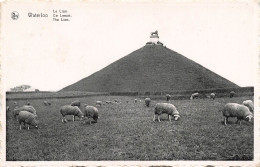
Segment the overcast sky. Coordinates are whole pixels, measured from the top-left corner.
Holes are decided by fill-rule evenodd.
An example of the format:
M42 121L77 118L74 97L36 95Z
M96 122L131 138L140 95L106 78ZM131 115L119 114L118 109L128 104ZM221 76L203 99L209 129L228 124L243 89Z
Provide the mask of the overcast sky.
M256 75L256 69L258 53L257 22L257 4L243 2L220 2L174 3L165 2L163 3L89 3L84 2L78 3L14 3L8 2L3 5L2 24L3 49L1 54L4 62L2 66L4 74L5 89L23 84L27 84L42 90L59 90L105 67L111 63L144 46L149 40L150 32L158 30L160 39L167 47L177 52L241 86L253 86ZM53 10L67 10L71 17L69 22L53 22ZM28 18L28 12L48 14L48 17ZM14 10L19 13L19 20L11 20L11 14Z

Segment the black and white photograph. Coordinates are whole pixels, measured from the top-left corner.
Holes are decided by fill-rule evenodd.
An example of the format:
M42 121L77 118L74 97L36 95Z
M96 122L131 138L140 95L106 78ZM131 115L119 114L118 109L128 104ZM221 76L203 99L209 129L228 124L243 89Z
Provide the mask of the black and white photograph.
M1 1L1 44L1 90L2 94L1 131L1 162L7 166L35 166L39 165L88 166L204 166L259 166L260 155L259 118L259 35L259 4L252 0L238 1L222 0L204 1L137 1Z

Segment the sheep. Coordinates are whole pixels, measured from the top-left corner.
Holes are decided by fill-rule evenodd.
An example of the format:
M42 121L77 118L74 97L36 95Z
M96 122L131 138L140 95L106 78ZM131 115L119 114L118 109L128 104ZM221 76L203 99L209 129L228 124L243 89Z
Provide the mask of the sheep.
M113 102L111 101L106 101L106 104L111 104Z
M79 100L75 100L77 101L74 101L69 105L74 106L80 107L80 103L81 104Z
M241 121L242 119L247 121L251 122L251 120L253 117L253 115L246 106L240 104L234 103L227 103L224 107L224 109L222 111L224 118L224 124L227 125L228 119L230 117L237 117L237 122L235 123L239 123L241 126Z
M51 103L45 100L44 102L43 102L45 106L50 105L51 105Z
M67 115L72 115L73 117L73 123L75 120L75 116L79 117L80 121L83 117L83 114L79 108L78 106L65 105L60 108L60 112L63 117L62 119L62 123L67 122L66 118L64 117Z
M199 93L193 93L190 98L190 100L194 99L199 97Z
M116 99L114 99L115 104L116 103L118 103L120 102Z
M177 121L180 116L180 115L176 108L173 104L167 103L157 103L155 107L155 114L153 118L153 120L154 122L156 118L156 114L159 122L160 122L160 118L159 117L160 115L166 113L164 114L168 114L168 117L171 122L171 116L173 116L176 121Z
M13 115L15 119L18 115L19 115L20 111L27 111L37 116L37 114L35 108L33 106L25 105L21 107L15 107L13 111Z
M244 100L242 104L249 108L249 109L253 114L254 110L254 106L253 101L249 100L246 100L245 102Z
M99 106L97 105L102 106L102 101L96 101L96 106Z
M91 118L93 118L95 122L96 123L97 123L98 117L98 109L96 107L88 105L86 105L83 110L83 116L88 118L90 125L91 123L90 117Z
M216 94L215 93L211 93L210 95L210 99L211 98L214 100L216 96Z
M20 130L22 129L21 124L24 123L25 128L27 123L28 125L28 131L30 128L29 129L30 125L34 126L34 127L38 128L38 123L37 116L27 111L20 111L18 116L18 120L20 125Z
M121 104L121 102L117 101L113 101L112 104Z
M20 110L18 110L14 109L13 112L14 119L16 119L18 121L17 115L18 117Z
M149 107L151 100L150 98L145 98L145 104L148 108Z
M166 101L169 101L171 97L171 95L167 94L166 95Z
M6 112L10 111L10 107L8 106L6 106Z
M233 92L232 90L230 93L230 98L233 98L235 94L234 90Z

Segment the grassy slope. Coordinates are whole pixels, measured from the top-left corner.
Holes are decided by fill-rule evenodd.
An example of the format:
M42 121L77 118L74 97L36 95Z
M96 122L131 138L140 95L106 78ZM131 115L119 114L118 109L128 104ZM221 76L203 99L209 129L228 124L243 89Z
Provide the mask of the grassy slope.
M79 81L63 89L66 91L70 90L73 91L79 90L81 91L108 92L145 91L165 91L188 90L215 88L237 87L238 86L229 81L203 67L198 64L175 52L162 46L151 46L147 45L122 58L90 76Z
M173 102L181 114L180 120L175 122L163 121L161 123L152 121L154 104L162 100L153 101L150 108L145 107L142 101L136 104L132 102L135 97L96 97L82 98L81 101L93 105L96 100L106 100L121 99L122 103L118 105L106 105L99 108L100 118L96 124L90 125L79 121L62 124L59 110L60 106L70 103L73 99L52 100L52 106L43 106L43 100L35 100L30 102L37 110L40 122L40 128L28 131L24 129L20 131L18 123L11 118L9 112L7 115L7 156L7 160L94 160L227 160L237 155L241 158L244 154L247 158L253 158L253 124L248 122L243 121L241 126L233 123L236 119L230 119L230 124L225 127L222 123L223 119L221 113L217 111L227 102L236 102L240 103L250 97L237 97L232 99L226 98L218 98L214 101L207 99L200 99L192 101L188 100L177 100ZM23 105L26 101L18 101L19 105ZM131 100L128 104L124 101ZM9 101L9 106L13 101ZM167 117L162 116L162 119Z

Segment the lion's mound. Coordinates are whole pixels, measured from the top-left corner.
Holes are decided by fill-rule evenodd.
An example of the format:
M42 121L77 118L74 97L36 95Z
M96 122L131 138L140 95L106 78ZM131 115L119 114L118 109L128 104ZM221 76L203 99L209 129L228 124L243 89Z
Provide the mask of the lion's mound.
M62 91L79 91L102 92L141 92L170 91L193 90L204 89L238 87L237 85L211 71L178 53L171 50L161 45L145 45L145 46L116 61L99 71L77 82L62 89Z

